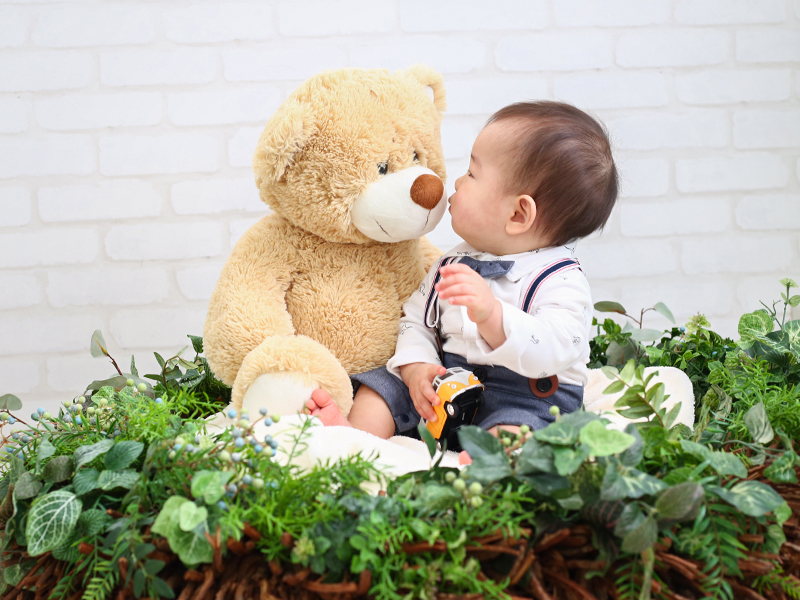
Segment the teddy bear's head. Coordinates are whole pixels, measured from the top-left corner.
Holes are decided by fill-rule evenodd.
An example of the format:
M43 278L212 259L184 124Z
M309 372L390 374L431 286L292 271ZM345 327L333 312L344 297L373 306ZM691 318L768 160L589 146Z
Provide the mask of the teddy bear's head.
M446 104L442 76L428 66L416 65L393 74L384 69L342 69L323 72L309 79L293 92L269 120L259 140L253 160L253 166L261 199L289 222L329 241L361 243L402 241L419 237L435 228L446 208L445 167L440 138L440 122Z

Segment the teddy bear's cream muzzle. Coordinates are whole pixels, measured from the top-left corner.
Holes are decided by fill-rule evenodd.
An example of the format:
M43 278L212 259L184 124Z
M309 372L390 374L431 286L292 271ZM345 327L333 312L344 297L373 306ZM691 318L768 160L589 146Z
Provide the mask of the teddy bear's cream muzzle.
M351 219L354 226L363 234L374 240L382 242L395 242L417 238L432 231L440 221L447 207L445 186L441 180L432 170L419 166L415 166L388 174L370 185L356 201L351 210Z

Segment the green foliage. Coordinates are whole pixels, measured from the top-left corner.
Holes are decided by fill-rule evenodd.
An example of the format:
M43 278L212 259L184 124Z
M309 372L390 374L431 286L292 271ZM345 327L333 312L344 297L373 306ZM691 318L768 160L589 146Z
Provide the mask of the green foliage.
M0 483L0 501L11 493L13 511L0 544L15 540L35 556L48 550L71 565L52 597L70 597L78 588L91 600L107 599L117 586L131 584L136 597L169 598L173 593L158 575L164 564L151 558L153 535L162 536L188 567L212 561L213 552L207 536L240 539L246 522L263 534L258 546L268 559L297 562L335 582L372 570L371 596L379 599L432 598L442 592L502 598L507 581L490 579L478 580L479 563L465 553L470 540L498 532L518 539L526 526L539 535L546 524L589 522L601 559L613 565L619 598L649 598L649 584L656 575L655 543L671 537L674 551L705 564L703 588L710 597L733 598L725 576L739 576L738 563L747 548L737 540L742 533L762 533L765 542L754 549L775 554L784 540L782 526L792 512L770 486L746 479L748 465L769 461L764 473L771 481L795 483L798 458L792 441L800 434L793 322L770 310L745 315L737 344L716 335L700 314L683 327L662 333L642 328L643 315L650 309L675 322L662 302L641 312L637 321L616 303L599 303L595 308L628 316L639 328L606 319L592 344L592 361L609 376L608 393L622 393L615 406L623 416L643 420L618 432L602 417L581 411L557 416L554 423L535 432L495 437L476 427L461 428L458 439L473 461L464 471L442 468L430 443L431 469L386 481L369 457L357 456L302 471L288 460L303 449L308 423L295 430L284 461L277 462L263 438L242 447L234 446L234 435L250 440L263 417L209 436L203 420L227 402L230 390L215 379L202 355L202 338L189 336L196 355L192 362L180 357L186 348L166 360L156 354L162 372L140 379L132 357L130 371L90 385L86 394L51 418L41 418L25 431L28 440L4 438L5 475ZM667 410L664 385L643 374L645 366L676 366L688 373L702 402L694 431L676 423L678 408ZM778 570L762 579L759 585L781 585L788 597L798 589ZM9 565L3 574L5 583L19 582L31 565ZM94 332L90 349L113 362L100 332ZM443 552L404 553L406 544L436 544ZM0 399L0 413L16 410L18 399L8 395ZM386 497L366 492L377 484L387 487ZM751 449L746 459L731 453L732 446ZM75 550L82 541L94 548L87 556ZM290 551L281 541L287 532L296 542ZM124 556L129 566L123 580L118 561ZM784 304L795 302L789 281Z

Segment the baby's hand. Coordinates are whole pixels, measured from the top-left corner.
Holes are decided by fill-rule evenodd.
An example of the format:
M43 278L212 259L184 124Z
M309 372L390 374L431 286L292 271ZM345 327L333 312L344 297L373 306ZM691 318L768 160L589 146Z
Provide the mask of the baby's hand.
M467 307L467 313L470 320L477 324L481 324L489 318L498 307L499 303L494 297L485 280L476 271L465 265L456 263L441 267L442 280L435 286L440 298L446 300L454 305L462 305Z
M434 422L438 419L432 405L438 405L440 401L432 386L432 382L435 377L446 373L446 368L440 365L420 362L404 365L400 367L401 378L408 387L412 400L417 411L426 420Z

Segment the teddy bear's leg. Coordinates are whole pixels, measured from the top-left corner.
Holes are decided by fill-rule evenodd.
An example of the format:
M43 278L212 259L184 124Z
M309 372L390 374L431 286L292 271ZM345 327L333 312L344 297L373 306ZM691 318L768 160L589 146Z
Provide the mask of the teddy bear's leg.
M294 414L302 410L314 389L323 388L330 394L343 414L348 415L352 404L352 385L346 372L334 355L324 346L306 336L269 336L246 356L233 385L231 407L239 411L246 405L248 412L254 413L263 406L272 414Z

